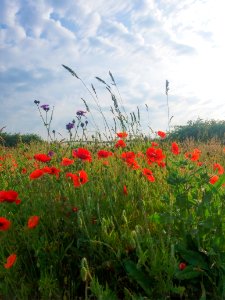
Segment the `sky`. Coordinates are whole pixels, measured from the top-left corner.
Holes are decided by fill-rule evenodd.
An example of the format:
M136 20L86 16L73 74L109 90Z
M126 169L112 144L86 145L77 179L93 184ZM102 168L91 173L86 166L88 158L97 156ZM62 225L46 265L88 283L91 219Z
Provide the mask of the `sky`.
M101 109L110 126L113 124L113 115L110 108L113 104L110 94L102 83L96 77L103 79L111 88L118 100L119 105L123 105L128 115L139 107L142 129L148 133L150 129L168 131L168 110L166 92L166 80L169 81L168 101L169 105L170 130L179 125L185 125L187 121L199 118L206 120L224 120L225 35L224 0L90 0L0 0L0 128L5 127L5 132L26 134L34 133L46 138L46 131L34 100L40 101L40 105L47 104L54 110L51 126L58 136L69 136L65 126L75 118L78 110L86 110L82 98L86 100L91 112L86 114L88 122L87 129L90 134L95 131L93 118L100 128L104 129L102 117L92 97L93 93L92 83L96 91ZM82 81L71 75L61 64L71 67ZM113 85L108 71L112 73L119 91Z

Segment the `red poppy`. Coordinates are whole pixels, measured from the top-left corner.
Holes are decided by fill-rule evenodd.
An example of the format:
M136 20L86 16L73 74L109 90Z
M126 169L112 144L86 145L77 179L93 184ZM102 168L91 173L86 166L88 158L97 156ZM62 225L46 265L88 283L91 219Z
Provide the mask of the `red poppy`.
M79 209L77 207L73 207L72 210L74 212L78 212Z
M126 143L122 140L118 140L116 144L115 145L116 148L122 148L126 147Z
M27 173L27 169L26 168L22 168L21 172L22 174L26 174Z
M152 147L151 147L147 149L146 153L148 160L149 163L155 162L158 163L162 161L165 157L165 156L160 148L156 149Z
M5 231L9 229L11 225L11 222L7 219L4 217L0 217L0 231Z
M0 202L11 202L9 203L16 202L14 203L18 204L22 201L19 199L18 198L18 193L12 190L8 190L8 191L3 190L1 191L0 192Z
M149 181L154 182L155 180L154 176L153 175L152 171L146 168L143 168L142 173Z
M151 143L152 147L157 147L158 145L158 143L154 142Z
M211 183L209 184L214 184L219 180L219 176L217 175L215 175L211 177L209 181Z
M84 161L88 161L91 162L92 160L91 154L87 149L81 148L77 148L79 149L74 149L72 152L73 157L75 157L79 158Z
M136 169L140 168L140 167L135 159L135 155L136 156L134 152L130 151L131 152L123 152L121 155L121 157L129 167L133 167L131 168Z
M116 134L118 135L117 136L120 138L125 138L129 135L125 132L120 132Z
M114 154L110 151L104 150L100 150L97 152L98 158L108 158L108 157L113 155Z
M13 253L13 254L10 255L7 259L6 265L5 263L4 266L6 269L10 268L15 264L17 257L17 255Z
M123 191L124 195L128 195L128 191L126 185L123 186Z
M68 166L74 163L74 160L67 158L62 158L61 165L64 166Z
M224 168L218 163L214 163L213 168L213 170L218 170L218 174L220 175L224 174Z
M196 148L196 149L193 150L193 152L189 152L185 154L185 157L193 161L197 161L200 157L201 152L200 150Z
M181 262L179 265L179 268L181 271L185 269L186 267L187 266L185 262Z
M47 156L49 155L43 154L35 154L34 157L35 160L42 162L47 162L51 160L51 157Z
M28 219L28 223L27 224L28 228L32 229L36 227L38 225L39 221L39 216L32 216Z
M30 179L31 180L36 179L42 176L42 174L43 176L45 172L41 169L37 169L35 170L31 173L29 177Z
M180 152L178 145L176 142L173 142L172 145L172 149L171 150L173 154L178 155Z
M162 131L159 131L157 132L158 136L160 136L163 140L166 136L166 133Z
M54 167L49 167L47 166L41 169L41 172L42 170L45 174L46 173L53 175L56 175L57 179L59 176L59 172L60 174L61 170L56 168L57 167L52 166Z
M79 174L68 173L67 172L66 177L70 177L73 181L73 183L75 187L79 187L87 182L88 182L88 177L87 173L83 170L81 170L77 172Z

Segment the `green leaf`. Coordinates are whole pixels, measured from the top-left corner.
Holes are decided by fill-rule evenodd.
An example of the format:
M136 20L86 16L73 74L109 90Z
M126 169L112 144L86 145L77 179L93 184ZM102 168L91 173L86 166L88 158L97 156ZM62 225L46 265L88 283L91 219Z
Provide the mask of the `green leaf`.
M175 273L175 277L180 280L187 280L199 277L202 273L203 272L198 271L192 266L187 266L184 270L180 270Z
M209 270L208 264L205 260L202 253L196 252L197 251L188 250L180 248L178 248L178 252L185 261L189 264L195 267L198 267L205 270ZM206 254L205 256L204 254L205 258L207 258Z
M151 296L152 294L150 288L149 290L150 280L147 275L136 267L136 264L129 260L124 262L125 268L129 276L131 276L143 289L148 296Z

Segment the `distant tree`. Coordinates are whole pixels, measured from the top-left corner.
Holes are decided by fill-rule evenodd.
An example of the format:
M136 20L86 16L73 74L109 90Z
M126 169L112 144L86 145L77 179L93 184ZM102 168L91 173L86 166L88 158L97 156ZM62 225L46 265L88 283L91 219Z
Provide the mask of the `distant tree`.
M189 121L188 120L187 125L183 125L175 126L173 130L169 135L168 138L171 139L179 141L183 141L187 139L192 139L196 141L200 141L205 142L213 138L215 138L219 140L223 143L225 142L225 121L207 120L198 119L195 121Z
M18 145L16 144L23 142L21 143L29 144L32 142L41 142L43 141L40 136L39 136L35 134L24 134L22 135L18 133L14 134L2 132L0 132L0 144L1 144L7 147L14 147Z

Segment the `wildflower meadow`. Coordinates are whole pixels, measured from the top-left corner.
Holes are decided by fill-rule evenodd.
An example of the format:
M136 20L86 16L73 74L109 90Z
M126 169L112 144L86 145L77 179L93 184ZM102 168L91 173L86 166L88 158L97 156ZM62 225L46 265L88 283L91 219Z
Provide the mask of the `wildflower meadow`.
M165 132L158 129L150 139L141 134L138 114L130 114L129 118L123 108L123 104L105 81L98 78L109 92L113 102L112 110L115 126L112 128L100 107L94 86L89 90L105 125L105 133L100 131L89 140L88 127L91 121L95 122L87 101L83 100L84 108L76 112L74 119L65 124L69 139L61 141L55 140L56 131L52 130L53 108L37 99L34 102L47 133L48 141L26 144L21 141L16 147L5 147L3 141L0 147L0 298L5 300L18 299L70 299L135 300L150 299L154 300L173 299L225 300L225 149L223 144L216 139L205 142L195 142L188 140L181 142L170 139L170 132ZM64 66L76 80L81 80L73 70ZM115 90L119 93L114 78L110 72ZM85 88L89 89L85 83L81 81Z

